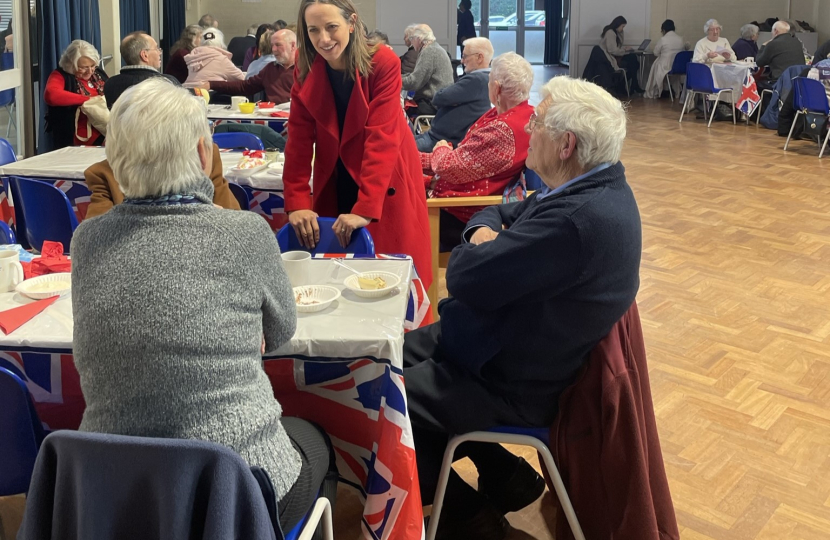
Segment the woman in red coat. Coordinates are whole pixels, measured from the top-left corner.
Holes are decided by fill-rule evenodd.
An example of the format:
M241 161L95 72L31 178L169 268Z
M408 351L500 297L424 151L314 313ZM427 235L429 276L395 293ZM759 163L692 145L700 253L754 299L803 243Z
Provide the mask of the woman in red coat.
M355 228L366 227L372 235L378 252L411 255L424 286L429 287L431 280L430 240L426 204L418 152L400 104L401 79L399 58L387 46L369 47L352 0L303 0L298 18L299 49L292 92L284 180L285 208L290 222L304 246L313 248L319 240L318 216L338 216L333 228L342 245L347 245ZM310 184L312 155L314 159L313 202Z

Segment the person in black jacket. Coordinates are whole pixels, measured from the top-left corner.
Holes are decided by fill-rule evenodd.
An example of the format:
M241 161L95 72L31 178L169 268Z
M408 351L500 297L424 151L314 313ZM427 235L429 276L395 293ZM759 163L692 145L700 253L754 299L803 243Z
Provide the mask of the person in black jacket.
M129 34L122 41L120 47L122 58L126 65L121 68L121 73L109 79L104 89L107 106L110 110L115 102L126 89L152 77L165 77L179 87L179 81L173 76L160 73L162 51L152 36L140 31Z
M471 0L461 0L458 6L457 15L457 44L463 57L464 50L464 41L471 38L477 37L473 16L471 11L472 5Z
M232 53L232 63L238 67L242 67L247 51L250 49L257 46L257 39L256 34L258 27L256 24L249 27L246 36L239 36L232 38L227 47L228 51Z
M771 86L780 77L784 70L792 66L805 64L805 58L801 41L790 33L790 25L784 21L778 21L773 26L773 39L768 41L760 48L755 60L756 64L760 67L769 67L769 77L764 86Z
M453 249L446 275L449 298L439 305L441 321L406 334L404 345L404 373L423 504L431 504L449 436L501 426L548 428L557 416L559 395L572 383L590 351L628 310L638 291L642 236L639 212L620 157L626 132L626 114L621 102L593 83L563 76L553 78L542 88L542 100L526 126L531 139L526 165L540 176L545 185L524 201L487 208L471 217L464 232L465 242ZM464 443L455 458L470 457L478 470L478 491L451 472L437 538L501 540L508 530L504 515L530 504L544 491L544 483L530 466L498 444Z

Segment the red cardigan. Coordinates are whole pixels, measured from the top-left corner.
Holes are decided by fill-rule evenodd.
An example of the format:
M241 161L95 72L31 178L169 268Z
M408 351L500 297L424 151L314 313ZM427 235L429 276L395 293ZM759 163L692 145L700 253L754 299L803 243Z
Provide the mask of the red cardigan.
M637 306L635 302L623 317L591 352L585 367L576 382L560 396L560 412L551 430L552 452L562 474L562 478L586 538L594 540L636 539L641 540L679 540L679 533L663 462L652 401L641 325ZM560 511L557 520L556 539L573 539L564 514Z
M420 279L428 289L432 279L430 241L426 202L417 149L400 103L401 79L399 59L389 47L379 47L372 60L372 72L368 77L358 76L352 92L341 136L333 94L323 58L318 55L304 82L299 80L299 71L295 68L295 80L291 91L290 132L285 152L284 182L285 212L311 208L323 217L334 217L337 213L335 166L339 156L360 189L352 213L373 219L368 227L379 253L412 255ZM314 155L313 200L310 186L312 155Z
M44 90L44 102L51 107L76 107L81 105L91 97L66 90L66 81L60 71L54 70L48 78ZM88 118L82 111L78 116L77 127L72 127L73 132L74 146L89 145L93 144L101 136L100 132L90 125L88 127ZM90 137L85 141L80 140L76 134L81 133L84 137L87 133L88 128ZM94 95L102 95L93 87L88 87L89 91ZM80 80L77 84L82 84Z
M500 115L494 107L472 125L464 138L454 150L443 146L435 149L432 153L421 153L421 162L425 173L439 178L433 190L432 198L501 195L507 185L518 179L525 166L529 144L529 136L524 130L534 109L525 101ZM465 223L482 207L445 208L450 213Z

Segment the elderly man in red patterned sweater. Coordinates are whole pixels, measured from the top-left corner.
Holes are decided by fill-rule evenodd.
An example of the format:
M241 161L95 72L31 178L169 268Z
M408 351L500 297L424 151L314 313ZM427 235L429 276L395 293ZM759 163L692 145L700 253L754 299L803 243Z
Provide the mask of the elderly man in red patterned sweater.
M448 141L439 141L431 153L420 153L430 198L500 195L509 184L519 178L525 167L530 137L524 130L533 112L533 107L529 105L528 99L533 80L533 72L529 63L516 53L508 52L493 59L488 85L490 101L496 105L475 122L455 150ZM461 236L468 220L481 207L460 207L441 210L440 246L442 253L461 243Z

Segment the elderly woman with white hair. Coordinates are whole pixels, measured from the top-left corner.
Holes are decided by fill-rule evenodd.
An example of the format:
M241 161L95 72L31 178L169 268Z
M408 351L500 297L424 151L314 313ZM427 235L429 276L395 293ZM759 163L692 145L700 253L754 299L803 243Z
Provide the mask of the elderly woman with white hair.
M755 58L758 52L758 46L757 41L759 34L759 27L753 24L746 24L741 27L740 31L741 37L732 44L732 48L735 53L737 60L743 60L750 57Z
M214 28L206 28L201 34L201 44L184 57L188 70L188 76L184 84L185 87L196 87L201 83L213 81L237 81L244 80L244 74L232 61L232 55L226 48L222 32Z
M545 185L524 201L488 207L471 218L464 233L464 243L453 250L446 273L449 298L441 303L441 321L406 334L404 345L404 374L423 504L432 503L448 437L500 426L548 428L557 416L560 395L575 380L589 353L631 307L638 289L642 238L639 211L620 159L626 132L626 116L622 103L600 87L587 81L561 76L551 79L542 89L543 99L525 127L530 138L527 166L537 172ZM498 444L464 443L455 458L470 457L478 470L478 490L451 472L436 539L502 540L510 529L503 515L529 505L544 492L544 483L531 466Z
M698 63L720 63L735 60L736 56L727 39L721 37L722 27L718 21L714 19L710 19L705 24L703 28L706 36L698 41L695 47L692 61Z
M90 145L99 145L103 143L104 135L94 128L83 111L76 115L79 107L93 97L104 95L104 87L109 76L99 67L100 55L93 45L83 40L76 40L71 42L61 56L58 68L51 73L44 88L44 100L48 108L46 115L46 131L53 135L53 148L57 149L69 146Z
M274 489L282 528L291 528L300 520L316 498L332 461L326 435L313 425L298 419L284 418L261 362L261 354L275 350L290 339L296 328L295 302L274 235L265 221L254 213L225 211L212 205L213 187L209 177L214 149L203 101L165 79L154 77L125 91L112 108L105 153L126 200L105 214L83 222L75 232L72 245L73 271L74 357L86 403L81 431L162 438L207 440L233 448L252 466L263 468Z
M475 122L455 149L445 140L439 141L430 153L421 153L421 163L427 178L428 195L432 198L501 195L506 187L518 179L525 167L529 141L525 128L533 111L528 101L533 79L533 69L525 59L512 51L493 58L488 81L489 101L496 105ZM441 210L441 251L449 251L462 241L461 234L470 218L481 207L454 207Z
M410 33L410 41L413 47L418 53L418 58L412 72L402 76L402 86L404 90L415 91L414 101L418 106L407 109L407 114L411 117L422 115L434 115L438 110L432 103L432 99L438 91L453 84L454 80L452 64L448 52L439 45L430 27L425 24L417 24Z

